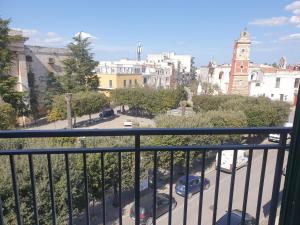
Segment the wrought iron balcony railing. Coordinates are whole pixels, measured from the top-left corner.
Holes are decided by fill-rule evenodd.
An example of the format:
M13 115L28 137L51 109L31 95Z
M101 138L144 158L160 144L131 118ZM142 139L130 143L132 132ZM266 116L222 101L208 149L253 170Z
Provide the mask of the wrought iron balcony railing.
M66 130L44 131L0 131L0 140L4 139L8 140L16 138L20 139L54 137L79 137L130 136L134 138L134 146L110 147L96 147L90 148L85 146L70 148L14 149L0 149L0 159L9 158L11 175L16 221L18 225L24 224L21 213L17 171L15 156L24 155L28 157L31 190L32 200L33 218L34 224L39 224L40 218L37 199L35 173L33 155L43 155L47 157L47 162L49 185L49 190L51 198L51 224L57 224L57 212L54 186L52 156L58 154L64 156L66 179L67 204L68 212L68 224L74 224L73 217L73 207L69 156L73 154L82 154L83 170L83 187L85 211L85 224L91 224L89 198L89 178L87 172L87 154L93 154L100 153L101 171L98 172L102 177L102 216L102 223L106 224L105 192L104 165L104 154L116 153L118 161L118 199L118 224L124 224L122 208L122 177L121 172L122 155L127 152L134 153L134 211L139 213L141 194L140 189L141 169L141 152L153 152L153 190L151 189L153 195L151 207L153 207L152 223L156 225L157 177L158 167L157 162L158 154L165 151L170 152L168 190L169 199L168 206L168 224L187 224L188 216L188 191L184 191L183 212L182 221L172 220L172 201L174 182L174 153L180 151L185 152L185 175L189 174L191 162L190 152L198 152L201 156L201 179L199 193L198 217L196 221L190 221L189 224L204 224L203 219L206 215L202 212L203 207L205 176L205 167L208 152L217 152L216 170L212 211L213 216L210 224L215 225L218 218L218 208L221 171L222 151L233 150L227 211L227 224L231 224L231 214L233 206L238 156L238 150L248 150L248 162L246 166L246 174L244 182L244 190L241 213L241 224L245 224L248 199L249 187L253 157L254 152L263 152L258 191L257 196L257 201L250 199L256 203L255 225L260 224L260 216L262 204L265 174L267 164L268 152L273 151L277 152L275 170L273 180L268 225L274 225L276 219L281 182L285 153L289 146L287 138L292 128L202 128L200 129L137 129L93 130ZM265 137L272 133L280 134L279 143L270 143L266 142L250 144L203 145L179 146L142 146L140 137L159 136L179 136L204 135L208 136L225 135L265 135ZM2 197L0 192L0 224L4 225L6 220L4 211L6 202L1 201ZM140 216L135 216L134 224L138 225L143 222ZM185 176L184 186L188 188L189 177Z

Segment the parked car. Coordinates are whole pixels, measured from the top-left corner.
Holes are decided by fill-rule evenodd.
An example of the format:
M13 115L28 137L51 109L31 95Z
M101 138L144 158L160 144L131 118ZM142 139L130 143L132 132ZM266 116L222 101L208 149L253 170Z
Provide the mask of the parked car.
M188 198L192 197L192 195L200 191L201 187L201 177L199 176L195 176L189 175L188 178ZM181 177L180 178L175 187L175 190L177 194L181 196L185 196L186 186L185 188L186 179L186 175ZM205 178L204 181L204 185L203 183L204 190L208 189L210 186L210 182L209 180Z
M133 124L132 121L126 121L123 123L123 127L126 128L132 128Z
M236 209L231 211L230 224L231 225L241 225L242 223L241 224L242 215L242 211ZM255 219L254 217L247 213L245 215L245 225L254 225L256 220ZM227 225L228 212L220 218L216 223L216 225Z
M114 115L114 110L111 108L105 108L107 109L103 109L99 114L99 116L101 119L113 117Z
M152 224L153 218L153 194L148 194L140 198L140 210L139 215L140 219L140 223L148 225ZM156 198L156 218L157 218L169 211L169 195L162 193L157 193ZM130 210L130 216L134 221L135 219L135 204L133 204ZM172 199L172 209L176 208L177 203L175 199L173 197Z
M234 150L223 150L222 152L220 168L221 171L232 173L233 163ZM247 165L248 161L248 159L247 152L243 150L238 150L237 155L236 169L239 169ZM219 154L217 154L216 157L216 168L217 170L217 166Z
M276 142L278 143L280 139L280 134L269 134L268 139L270 142ZM284 127L291 127L289 128L293 127L293 123L286 123L285 122ZM290 135L288 135L288 138L290 138Z

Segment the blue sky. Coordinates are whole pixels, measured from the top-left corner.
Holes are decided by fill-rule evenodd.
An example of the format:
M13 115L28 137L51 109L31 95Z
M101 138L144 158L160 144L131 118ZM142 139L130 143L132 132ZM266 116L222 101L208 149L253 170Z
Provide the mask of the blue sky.
M85 32L90 36L93 43L92 50L95 54L95 58L99 60L117 60L123 58L135 58L135 49L138 41L142 41L143 47L143 57L150 53L158 53L164 51L174 51L179 54L190 54L194 56L197 65L207 65L209 60L214 59L218 64L231 62L233 43L239 34L246 26L252 37L251 60L258 63L270 63L277 62L281 56L285 56L290 64L300 62L300 1L282 0L254 0L248 1L226 0L195 1L183 0L131 0L79 1L57 0L45 1L29 0L25 1L9 0L0 0L0 17L12 19L11 27L21 29L30 37L28 44L41 45L57 47L65 46L77 32L81 31Z

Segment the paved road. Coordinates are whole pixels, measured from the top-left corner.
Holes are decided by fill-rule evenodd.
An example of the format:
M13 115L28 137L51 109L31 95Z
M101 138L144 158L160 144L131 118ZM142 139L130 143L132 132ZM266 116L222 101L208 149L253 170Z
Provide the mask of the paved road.
M92 115L92 119L96 122L92 125L77 127L80 129L105 129L122 128L125 121L129 120L136 124L139 124L139 126L144 127L154 127L155 125L154 120L148 119L149 118L136 117L125 115L121 115L119 114L111 120L107 120L99 121L99 113ZM38 130L57 129L62 129L66 127L67 127L67 120L61 120L55 122L42 125L29 128L29 129L34 130ZM87 116L80 117L76 119L78 125L89 121L89 117L86 115Z
M255 216L256 212L256 208L260 175L262 158L262 152L260 151L254 153L250 181L247 212ZM263 195L261 213L261 220L269 216L267 213L271 197L276 158L276 151L270 150L268 157ZM211 182L211 187L204 192L203 211L203 217L202 224L207 225L213 224L212 223L213 210L212 212L214 197L216 171L212 171L207 177ZM217 219L224 215L228 207L229 192L231 176L225 173L221 173L219 195ZM242 209L245 181L246 168L243 168L237 171L235 185L232 209ZM187 224L197 224L198 216L199 194L195 194L192 198L188 200L188 217ZM177 207L173 210L172 219L172 224L178 225L183 223L183 211L184 205L183 203L184 199L176 194L173 194L178 203ZM166 214L157 219L157 225L164 225L168 223L168 214ZM129 218L128 213L123 216L123 224L134 224L134 222ZM282 187L284 178L282 177Z

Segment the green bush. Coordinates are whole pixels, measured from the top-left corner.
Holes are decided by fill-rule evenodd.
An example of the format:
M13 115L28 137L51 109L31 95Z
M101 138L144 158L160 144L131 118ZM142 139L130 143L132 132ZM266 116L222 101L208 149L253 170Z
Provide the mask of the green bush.
M15 111L11 105L7 103L1 103L0 106L0 129L3 130L11 129L15 127L16 123L16 116Z
M203 95L198 96L194 96L193 99L194 110L197 112L205 112L213 110L221 110L238 112L242 112L246 115L246 119L247 123L246 126L251 127L276 126L281 126L288 119L289 111L289 104L282 102L276 101L272 101L268 98L262 97L249 97L233 95L221 95L217 96Z

